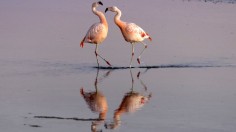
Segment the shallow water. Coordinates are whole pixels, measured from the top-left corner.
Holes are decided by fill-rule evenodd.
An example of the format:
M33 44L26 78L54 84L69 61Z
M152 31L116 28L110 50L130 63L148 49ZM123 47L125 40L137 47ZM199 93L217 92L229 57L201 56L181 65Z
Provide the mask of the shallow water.
M86 64L82 65L73 64L29 61L27 62L18 62L14 61L6 62L1 61L1 68L4 68L4 72L1 72L1 129L8 131L64 131L68 130L73 131L90 131L93 123L93 129L108 131L106 128L115 129L119 131L145 131L147 128L150 131L209 131L234 131L235 127L236 119L235 113L236 107L234 102L236 98L235 81L236 68L231 66L229 67L220 67L212 65L212 67L182 67L143 69L138 68L132 69L102 69L98 70ZM104 120L99 120L99 112L91 109L86 102L80 92L81 89L91 94L95 92L96 88L106 99L108 108ZM116 111L120 106L123 99L132 91L146 97L146 100L140 107L130 105L130 111L125 111L120 114L118 120L113 118ZM95 84L97 78L97 86Z
M170 132L174 131L181 132L234 132L236 128L236 107L235 103L236 97L236 58L235 45L236 39L235 35L236 31L236 5L225 2L215 4L211 2L162 0L158 1L152 0L148 2L136 1L134 7L134 1L116 1L104 0L104 7L99 7L99 10L104 10L108 6L115 5L121 8L123 12L122 20L134 22L143 27L153 38L153 42L145 41L149 46L144 53L139 66L134 58L133 68L129 69L131 47L122 37L119 30L113 22L114 14L110 12L106 14L109 24L109 36L99 48L99 52L112 63L112 67L108 67L100 59L101 67L98 71L94 53L95 45L87 45L82 49L78 46L90 25L98 20L90 11L91 2L70 0L56 0L35 2L24 0L20 2L14 0L0 2L0 15L1 19L0 26L0 128L3 132L25 131L23 132L52 131L60 132L69 131L81 131L86 132L98 130L107 131L116 131L139 132L148 131L152 132L159 131ZM142 45L136 45L135 58L142 49Z

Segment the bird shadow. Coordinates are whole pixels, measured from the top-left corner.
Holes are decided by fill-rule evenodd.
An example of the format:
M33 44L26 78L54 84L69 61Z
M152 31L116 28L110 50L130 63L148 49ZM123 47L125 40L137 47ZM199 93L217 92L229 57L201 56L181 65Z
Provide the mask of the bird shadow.
M236 65L226 64L222 64L218 63L220 64L202 63L184 63L182 64L168 64L156 65L136 66L131 66L133 67L125 66L99 66L101 67L94 66L93 68L108 70L111 69L109 70L114 70L131 69L139 68L144 69L153 69L170 68L209 68L226 67L236 67Z
M63 117L51 116L34 116L34 118L45 119L55 119L66 120L81 121L99 121L103 119L95 118L79 118L75 117L67 118Z

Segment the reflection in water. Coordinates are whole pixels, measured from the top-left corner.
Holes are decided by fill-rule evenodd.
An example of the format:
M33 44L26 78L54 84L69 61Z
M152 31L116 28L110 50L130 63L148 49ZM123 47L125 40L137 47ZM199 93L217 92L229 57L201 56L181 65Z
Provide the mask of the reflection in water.
M147 93L147 87L144 82L140 79L141 72L138 72L137 77L137 81L138 79L140 83L144 90L144 92L138 92L134 90L134 80L133 75L131 70L130 68L131 82L131 90L125 94L118 108L114 111L113 122L111 123L105 123L105 128L109 129L113 129L117 128L120 124L120 119L123 113L132 113L138 110L142 107L149 101L151 97L151 93ZM101 81L109 76L111 71L106 72L102 77L98 78L99 74L99 69L97 69L97 71L96 78L94 83L95 91L89 92L85 92L83 86L80 90L81 95L84 99L88 106L91 111L95 113L99 113L98 119L93 121L91 125L91 130L92 132L103 131L101 130L97 130L98 127L102 124L103 124L106 119L106 117L108 109L108 105L107 100L104 94L98 89L98 85Z
M86 102L89 107L89 108L92 112L99 113L99 116L97 121L93 121L91 125L91 128L92 132L96 132L97 131L97 127L103 123L106 118L107 110L108 112L108 107L106 98L101 91L98 90L98 85L97 87L98 82L102 81L102 79L108 77L110 73L110 71L106 72L106 74L102 76L103 77L98 79L99 71L99 69L98 68L94 85L95 87L95 91L91 92L85 92L82 86L80 92Z
M140 71L137 75L137 79L139 80L145 91L145 93L138 92L134 91L134 87L133 89L134 84L134 80L131 69L130 70L131 77L132 81L132 84L131 91L130 91L124 95L124 96L118 109L116 109L114 113L113 122L111 123L106 123L105 126L108 129L113 129L117 128L120 124L120 118L123 113L132 113L138 110L142 107L143 107L145 103L146 103L150 100L151 96L151 93L147 94L147 87L144 83L140 78Z

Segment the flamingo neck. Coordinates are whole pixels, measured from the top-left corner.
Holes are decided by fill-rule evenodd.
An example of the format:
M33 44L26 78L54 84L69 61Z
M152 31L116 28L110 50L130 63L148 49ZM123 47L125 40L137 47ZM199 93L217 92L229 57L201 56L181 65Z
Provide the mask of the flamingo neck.
M120 10L118 10L117 9L116 14L114 18L114 20L117 26L118 25L120 27L121 27L123 23L124 22L120 20L122 14Z
M106 119L106 116L107 110L104 111L99 114L99 119L104 120Z
M107 25L109 24L107 22L105 16L102 12L96 10L96 7L92 7L92 12L99 17L101 23Z

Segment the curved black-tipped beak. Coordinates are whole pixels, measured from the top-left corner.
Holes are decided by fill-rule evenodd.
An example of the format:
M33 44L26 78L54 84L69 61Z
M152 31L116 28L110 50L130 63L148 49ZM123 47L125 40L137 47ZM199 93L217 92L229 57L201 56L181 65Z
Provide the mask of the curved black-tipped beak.
M103 3L101 1L97 2L101 5L103 5Z
M108 10L108 9L107 7L105 10L105 14Z

